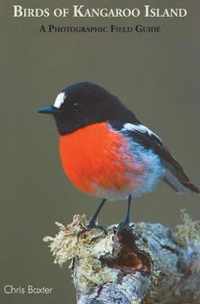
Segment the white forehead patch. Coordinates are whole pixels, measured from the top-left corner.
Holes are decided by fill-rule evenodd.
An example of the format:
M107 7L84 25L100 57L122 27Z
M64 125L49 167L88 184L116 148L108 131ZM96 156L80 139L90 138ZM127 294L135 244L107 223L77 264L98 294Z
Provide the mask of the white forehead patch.
M58 94L56 98L54 104L54 108L55 106L58 110L64 102L65 98L66 97L64 92L62 92Z

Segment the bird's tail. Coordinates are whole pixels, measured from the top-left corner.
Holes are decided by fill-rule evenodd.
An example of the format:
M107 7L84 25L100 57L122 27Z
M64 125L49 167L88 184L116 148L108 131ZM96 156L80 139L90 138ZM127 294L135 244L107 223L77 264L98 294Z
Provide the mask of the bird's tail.
M168 164L166 164L166 172L164 177L164 181L172 188L177 192L181 193L182 192L187 192L189 191L200 194L200 188L192 183L188 177L185 173L180 165L176 162L176 166L172 166Z

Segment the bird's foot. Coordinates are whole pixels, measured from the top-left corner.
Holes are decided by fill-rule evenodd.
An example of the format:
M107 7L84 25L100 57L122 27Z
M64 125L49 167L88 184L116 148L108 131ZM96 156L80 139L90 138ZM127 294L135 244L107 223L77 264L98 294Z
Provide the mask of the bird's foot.
M93 229L97 229L101 230L106 234L107 234L107 230L106 227L105 227L101 225L99 225L95 222L91 220L90 222L89 220L88 226L87 224L86 229L87 231Z
M119 234L125 231L129 231L130 229L130 213L131 205L132 197L130 194L128 197L128 206L126 215L123 221L117 226L116 233Z
M131 223L127 220L124 221L122 221L122 222L118 224L116 231L117 234L119 234L124 231L127 230L131 229L130 228L129 224Z
M89 232L93 229L98 229L102 231L103 231L103 232L106 236L108 233L106 227L102 226L92 222L89 222L78 234L78 239L83 235L88 232Z

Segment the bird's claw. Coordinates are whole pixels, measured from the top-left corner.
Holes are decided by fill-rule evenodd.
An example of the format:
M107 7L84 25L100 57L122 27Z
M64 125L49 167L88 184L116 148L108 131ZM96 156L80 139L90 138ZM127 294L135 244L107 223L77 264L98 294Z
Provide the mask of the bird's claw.
M124 221L120 223L119 223L117 227L116 232L118 234L122 232L123 231L131 229L130 228L129 223L130 225L129 221Z
M107 230L104 226L100 225L97 224L91 221L92 222L88 222L90 223L86 226L86 229L87 231L93 229L97 229L102 230L107 236L107 233L108 235Z

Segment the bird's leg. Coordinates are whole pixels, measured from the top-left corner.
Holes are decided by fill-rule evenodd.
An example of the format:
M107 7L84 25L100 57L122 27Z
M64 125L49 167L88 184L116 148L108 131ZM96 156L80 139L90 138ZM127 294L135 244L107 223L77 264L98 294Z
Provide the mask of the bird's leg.
M94 228L99 228L105 231L105 229L103 227L96 224L98 215L100 212L106 201L106 199L103 199L98 207L96 211L89 221L89 225L88 223L87 228L91 229Z
M132 196L130 194L128 197L128 203L127 212L125 218L118 226L117 231L119 232L123 230L128 228L129 227L130 219L131 204L132 200Z

